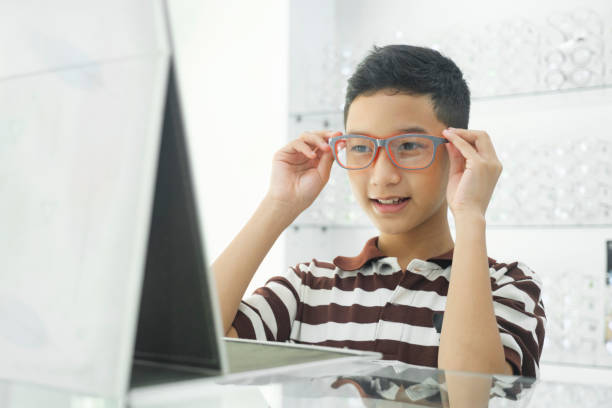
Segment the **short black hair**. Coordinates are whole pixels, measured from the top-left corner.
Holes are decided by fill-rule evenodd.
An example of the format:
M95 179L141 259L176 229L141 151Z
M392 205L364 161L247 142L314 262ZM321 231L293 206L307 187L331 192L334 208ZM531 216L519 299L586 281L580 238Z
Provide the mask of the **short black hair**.
M345 128L349 109L354 99L361 95L371 95L381 90L390 89L400 93L419 95L429 95L432 100L435 114L438 120L448 126L458 128L467 128L469 120L470 98L470 91L461 71L453 61L436 50L430 48L401 44L381 47L375 46L370 52L358 65L355 71L348 81L344 110L344 122Z

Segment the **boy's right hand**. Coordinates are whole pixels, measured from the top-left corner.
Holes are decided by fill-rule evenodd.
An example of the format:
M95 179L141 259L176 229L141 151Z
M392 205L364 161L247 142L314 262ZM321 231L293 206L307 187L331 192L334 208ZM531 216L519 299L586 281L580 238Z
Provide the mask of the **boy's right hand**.
M315 200L329 179L331 169L334 159L328 142L331 137L341 135L343 132L325 131L314 131L303 133L297 138L275 153L272 168L271 181L267 197L275 203L293 212L296 217Z

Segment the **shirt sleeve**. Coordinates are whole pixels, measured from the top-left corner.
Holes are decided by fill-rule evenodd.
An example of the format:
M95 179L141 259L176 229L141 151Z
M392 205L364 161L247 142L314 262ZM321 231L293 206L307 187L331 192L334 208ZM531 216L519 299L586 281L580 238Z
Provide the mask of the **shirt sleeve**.
M538 275L523 263L519 262L508 264L494 264L496 271L492 276L492 283L493 305L506 359L513 368L513 375L518 375L538 378L539 374L539 361L543 346L545 334L546 318L544 306L542 299L542 282Z
M298 266L290 268L283 276L275 276L268 280L264 286L257 289L250 296L243 299L240 304L232 325L236 330L238 337L251 339L284 342L289 340L292 326L300 306L300 296L304 275Z

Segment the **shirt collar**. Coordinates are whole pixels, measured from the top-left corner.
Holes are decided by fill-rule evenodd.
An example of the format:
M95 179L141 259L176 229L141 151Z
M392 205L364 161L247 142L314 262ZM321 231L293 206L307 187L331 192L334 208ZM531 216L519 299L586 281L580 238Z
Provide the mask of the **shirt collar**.
M372 260L376 260L387 256L377 247L378 240L378 236L368 239L359 255L353 257L337 256L333 261L334 265L343 270L348 271L353 271L361 269L366 263ZM444 253L436 256L435 256L427 260L427 261L435 264L442 268L445 268L451 265L453 257L454 248ZM489 257L488 258L489 267L497 262L496 260Z

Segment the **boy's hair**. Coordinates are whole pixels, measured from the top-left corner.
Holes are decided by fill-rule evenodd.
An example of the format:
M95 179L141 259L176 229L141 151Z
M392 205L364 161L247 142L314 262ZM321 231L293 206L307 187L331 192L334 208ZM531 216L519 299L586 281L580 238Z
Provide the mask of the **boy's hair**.
M459 128L468 128L470 101L470 91L461 71L454 62L437 51L429 48L406 45L388 45L383 47L374 46L372 50L366 58L360 62L355 71L348 81L344 110L344 121L345 129L349 109L354 99L360 95L371 95L383 89L391 89L399 93L418 95L429 95L432 100L435 114L438 120L447 126Z

